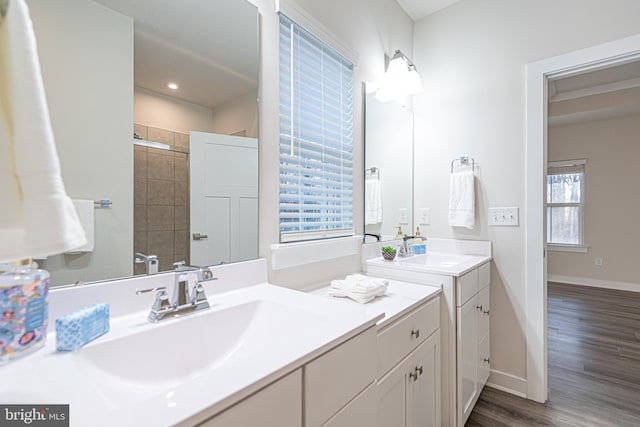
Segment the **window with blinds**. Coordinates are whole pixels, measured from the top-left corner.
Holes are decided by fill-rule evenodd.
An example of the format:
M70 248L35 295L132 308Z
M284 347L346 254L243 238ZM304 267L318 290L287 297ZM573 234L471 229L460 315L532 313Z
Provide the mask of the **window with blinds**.
M586 160L572 160L574 161L549 162L547 178L547 243L551 245L576 246L584 246L584 192L585 168Z
M280 18L280 109L279 113L280 135L280 198L279 211L280 239L281 243L353 235L353 102L353 64L327 45L299 26L281 13Z

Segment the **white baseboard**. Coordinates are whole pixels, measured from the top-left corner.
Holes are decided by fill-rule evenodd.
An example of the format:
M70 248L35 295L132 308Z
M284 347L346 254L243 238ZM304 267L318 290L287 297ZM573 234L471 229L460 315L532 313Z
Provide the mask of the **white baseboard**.
M515 395L519 397L526 398L527 380L513 375L492 369L489 379L486 385L489 387Z
M613 281L576 277L559 275L549 274L547 277L547 281L586 286L618 290L640 292L640 283L636 283Z

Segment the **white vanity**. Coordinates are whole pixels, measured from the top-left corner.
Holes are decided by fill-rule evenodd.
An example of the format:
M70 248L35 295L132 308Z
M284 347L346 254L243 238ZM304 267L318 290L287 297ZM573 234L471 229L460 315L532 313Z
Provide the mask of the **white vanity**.
M50 294L50 334L43 349L0 368L0 401L4 403L69 404L71 425L82 426L198 425L221 426L255 425L256 421L266 427L365 425L375 421L375 381L378 374L377 353L377 322L383 315L267 283L265 259L212 267L217 280L203 283L211 307L187 316L150 323L147 316L154 300L153 292L136 296L136 289L173 285L174 273L162 274L53 290ZM95 302L108 302L111 308L110 331L75 352L55 352L55 318Z
M368 312L371 317L381 313L386 315L377 322L376 347L376 380L372 404L368 410L377 416L369 423L354 422L339 425L350 426L404 427L436 427L441 426L440 396L441 382L440 302L441 284L437 282L431 282L426 286L390 279L386 294L363 306L346 298L337 299L345 305L356 306ZM327 289L323 288L312 292L317 295L327 296Z
M460 426L464 425L489 377L490 368L490 276L491 242L441 239L428 239L427 244L427 254L388 261L379 256L379 244L365 245L363 251L363 269L367 274L378 277L386 277L421 284L442 283L442 293L440 303L440 332L442 345L441 360L441 414L443 426Z

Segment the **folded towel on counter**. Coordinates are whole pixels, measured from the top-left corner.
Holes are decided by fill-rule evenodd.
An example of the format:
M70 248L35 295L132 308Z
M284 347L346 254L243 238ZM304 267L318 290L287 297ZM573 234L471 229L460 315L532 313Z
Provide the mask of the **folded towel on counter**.
M470 170L456 172L451 174L450 183L450 195L448 219L449 226L465 227L473 230L475 223L475 193L474 172Z
M32 257L42 257L63 252L84 245L87 241L73 205L64 188L41 75L34 33L26 2L22 0L12 0L0 26L0 56L2 60L0 64L0 198L2 205L0 212L0 262Z
M328 290L328 294L333 297L347 297L362 304L370 302L378 296L384 295L388 286L388 281L384 279L373 278L360 274L347 275L344 280L332 280Z
M383 217L382 196L380 179L375 178L370 178L365 180L365 225L376 224L382 223Z

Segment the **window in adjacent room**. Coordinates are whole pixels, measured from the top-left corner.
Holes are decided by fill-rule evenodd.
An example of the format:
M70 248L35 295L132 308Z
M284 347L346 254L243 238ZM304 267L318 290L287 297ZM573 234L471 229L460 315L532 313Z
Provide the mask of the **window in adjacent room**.
M353 64L327 45L284 15L280 14L280 102L279 106L280 152L280 184L279 209L280 243L353 235L353 110Z
M585 171L586 159L555 162L549 162L547 178L547 240L550 250L565 250L586 252L587 248L584 243L585 177Z

